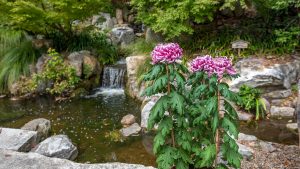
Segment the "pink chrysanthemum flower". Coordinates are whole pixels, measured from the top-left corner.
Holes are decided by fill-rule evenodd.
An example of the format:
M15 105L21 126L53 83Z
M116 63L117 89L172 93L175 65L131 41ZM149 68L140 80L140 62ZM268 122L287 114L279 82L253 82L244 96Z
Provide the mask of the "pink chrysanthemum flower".
M236 73L236 72L233 67L231 60L225 57L221 57L213 58L211 56L207 55L206 56L198 57L189 63L189 67L190 71L195 72L199 71L203 71L206 72L210 77L212 74L216 74L219 80L222 79L222 78L224 74L235 75Z
M173 63L177 60L181 59L182 57L183 51L181 47L176 43L169 43L165 44L158 44L154 49L152 52L152 62L153 64L162 63Z

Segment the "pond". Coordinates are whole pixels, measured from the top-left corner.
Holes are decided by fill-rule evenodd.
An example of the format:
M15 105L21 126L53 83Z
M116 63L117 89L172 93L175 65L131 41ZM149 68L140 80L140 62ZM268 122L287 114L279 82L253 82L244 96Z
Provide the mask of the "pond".
M152 143L153 137L148 135L132 137L121 142L116 142L106 136L113 131L117 131L122 127L120 123L122 117L128 114L134 114L137 118L137 122L140 122L140 109L141 103L136 101L125 95L123 89L110 89L108 90L98 90L88 97L84 98L66 101L60 103L46 97L40 97L35 99L18 101L14 101L7 99L0 99L0 126L15 128L19 128L29 121L38 118L45 118L51 120L52 130L52 135L57 134L65 134L69 136L72 141L79 149L79 154L76 161L85 163L118 162L132 163L155 166L155 158L151 152ZM269 141L287 144L298 144L298 137L290 133L285 127L287 120L266 120L261 122L246 124L241 122L241 132L254 135L261 139Z
M111 162L115 161L129 163L134 163L148 165L155 165L155 157L150 153L151 149L151 143L149 147L147 137L137 136L139 137L132 137L122 142L116 142L107 137L108 134L113 131L118 130L122 127L120 123L122 117L128 114L132 114L136 116L139 123L140 119L140 103L133 100L125 95L123 89L111 89L107 90L100 90L87 98L72 100L59 103L50 98L42 97L30 100L16 101L12 101L8 99L0 99L0 126L15 128L19 128L31 120L38 118L45 118L51 120L52 131L51 135L58 134L66 134L79 149L79 154L76 160L79 162L97 163L104 162Z

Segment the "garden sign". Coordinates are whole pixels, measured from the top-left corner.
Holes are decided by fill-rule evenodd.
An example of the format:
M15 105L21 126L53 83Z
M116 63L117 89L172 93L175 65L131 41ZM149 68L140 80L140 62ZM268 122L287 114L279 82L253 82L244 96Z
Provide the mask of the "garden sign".
M240 50L243 49L248 48L249 42L242 40L238 40L231 43L232 44L232 48L234 49L238 49L238 56L240 56Z

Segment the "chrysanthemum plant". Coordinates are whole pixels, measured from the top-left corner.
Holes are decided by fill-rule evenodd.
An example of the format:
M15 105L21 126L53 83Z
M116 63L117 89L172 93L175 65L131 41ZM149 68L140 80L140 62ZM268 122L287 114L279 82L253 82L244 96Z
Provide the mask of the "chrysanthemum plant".
M237 124L237 114L232 105L238 98L236 94L230 91L228 85L221 81L225 78L230 78L236 76L230 61L226 58L219 58L213 59L208 56L195 58L190 64L190 71L179 61L182 57L182 50L178 44L173 43L157 45L152 53L152 62L153 66L149 72L143 75L142 79L148 82L148 86L143 95L150 96L157 94L163 94L150 111L150 116L148 122L148 129L152 129L157 125L158 127L154 142L153 150L157 157L158 168L163 169L168 169L172 168L181 169L188 169L191 165L198 168L207 167L224 168L231 166L239 168L241 156L238 152L238 147L235 141L238 135ZM190 74L188 81L184 78ZM227 163L221 163L221 158Z
M210 56L204 56L202 57L198 57L189 63L189 68L192 73L189 78L188 84L192 86L190 92L190 98L192 98L192 103L189 107L190 113L193 118L193 139L193 146L195 166L200 168L203 167L227 168L229 166L236 168L240 168L240 161L242 157L238 151L238 145L235 143L239 133L237 128L238 116L232 104L237 102L239 98L237 94L229 90L229 85L223 80L236 77L237 75L229 59L222 57L213 58Z
M180 60L182 57L182 50L178 44L172 43L167 44L161 44L155 47L152 53L152 61L153 67L147 74L143 75L143 80L150 83L149 87L145 90L144 95L149 96L156 94L163 94L151 110L148 122L148 129L152 129L157 124L158 126L157 133L154 139L153 151L157 156L158 167L162 169L169 169L175 166L180 169L186 169L192 161L190 154L191 147L190 143L192 139L191 135L187 132L190 128L188 119L189 119L185 109L186 102L185 93L185 87L186 81L183 75L188 72L187 68L180 64Z

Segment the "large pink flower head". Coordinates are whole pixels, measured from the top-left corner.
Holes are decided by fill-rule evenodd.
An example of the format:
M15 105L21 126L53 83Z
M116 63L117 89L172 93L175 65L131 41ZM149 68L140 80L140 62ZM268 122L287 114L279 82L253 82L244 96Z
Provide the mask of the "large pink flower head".
M223 75L226 74L231 75L235 75L236 73L236 72L233 67L231 60L226 57L222 57L212 58L211 56L207 55L206 56L198 57L189 63L189 67L190 71L195 72L199 71L203 71L206 72L210 77L212 74L216 74L219 80L222 79Z
M152 52L152 62L153 64L162 63L173 63L177 60L181 59L182 57L183 51L181 47L176 43L169 43L165 44L158 44L154 49Z

